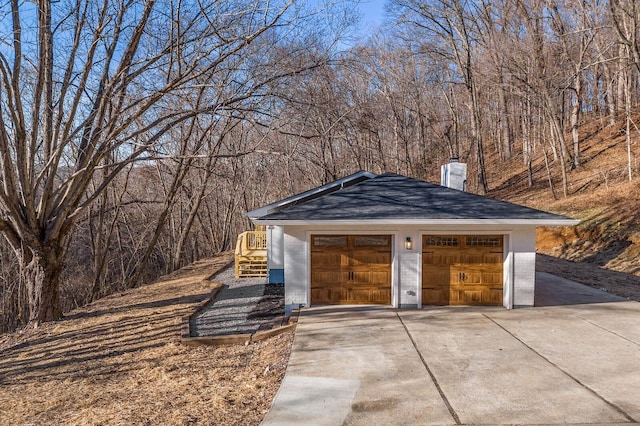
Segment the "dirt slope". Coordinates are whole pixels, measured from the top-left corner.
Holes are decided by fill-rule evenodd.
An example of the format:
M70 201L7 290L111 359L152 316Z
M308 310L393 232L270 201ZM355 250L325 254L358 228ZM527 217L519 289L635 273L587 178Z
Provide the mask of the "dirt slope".
M221 347L187 347L179 343L180 319L195 305L209 296L212 284L203 280L228 263L231 257L227 254L219 258L203 261L181 270L159 282L119 295L112 296L70 313L64 320L43 325L16 335L0 337L0 425L72 425L163 424L182 425L259 424L276 393L288 361L292 332L256 344Z
M626 278L629 285L640 285L640 193L638 185L640 181L640 170L637 159L640 154L640 148L637 142L632 143L632 182L628 178L628 163L626 137L621 125L607 127L598 119L581 126L580 135L583 155L581 167L568 171L569 193L567 197L562 196L561 175L557 165L551 165L553 181L557 198L555 200L549 186L547 172L542 157L534 163L534 187L528 188L526 168L516 159L507 167L494 171L491 196L529 206L570 216L582 220L581 224L574 228L542 228L538 230L537 247L540 253L571 261L570 266L559 267L560 262L555 262L559 274L590 284L589 276L599 269L634 275ZM640 133L633 131L632 139L640 140ZM582 271L577 269L570 277L569 270L584 267ZM624 275L617 275L617 280L623 279ZM542 262L551 261L543 257Z

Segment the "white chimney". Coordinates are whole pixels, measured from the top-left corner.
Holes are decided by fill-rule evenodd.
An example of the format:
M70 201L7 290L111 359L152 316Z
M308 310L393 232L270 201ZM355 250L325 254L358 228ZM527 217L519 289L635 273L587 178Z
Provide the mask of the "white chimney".
M466 179L467 167L465 163L460 163L457 158L451 158L449 164L441 165L441 185L450 188L462 191L466 191Z

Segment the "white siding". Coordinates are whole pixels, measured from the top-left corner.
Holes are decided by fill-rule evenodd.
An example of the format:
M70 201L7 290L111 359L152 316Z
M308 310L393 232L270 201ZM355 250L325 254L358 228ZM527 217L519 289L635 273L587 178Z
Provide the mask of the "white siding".
M284 257L285 279L285 305L303 305L308 306L309 300L308 290L309 286L308 279L308 250L305 229L298 227L285 227L284 232L285 255Z
M398 273L398 291L393 294L398 294L398 299L394 306L404 308L417 308L419 305L419 300L421 284L420 280L421 248L420 236L417 229L405 228L398 231L398 236L396 246ZM411 238L413 247L410 251L406 249L405 244L407 238Z
M511 246L512 246L513 234L504 234L504 254L505 258L503 272L504 276L503 279L504 283L503 292L503 306L509 309L513 308L513 269L513 252Z
M512 236L514 289L513 298L513 306L533 306L534 302L535 280L535 252L536 236L535 227L528 227L515 230Z
M267 228L267 237L268 253L267 251L268 265L269 269L284 269L284 232L282 226L277 226L269 225Z
M309 305L310 301L309 287L310 273L310 263L309 246L310 236L314 234L361 234L372 233L389 234L393 236L392 303L393 307L419 307L421 302L421 235L438 233L447 234L505 234L504 305L507 309L513 306L532 306L535 284L535 226L508 227L500 226L486 226L482 227L466 225L455 228L404 226L393 226L383 225L362 227L346 226L321 227L317 226L284 226L285 253L284 257L285 279L285 304L290 305ZM412 239L413 250L406 250L405 244L407 236Z

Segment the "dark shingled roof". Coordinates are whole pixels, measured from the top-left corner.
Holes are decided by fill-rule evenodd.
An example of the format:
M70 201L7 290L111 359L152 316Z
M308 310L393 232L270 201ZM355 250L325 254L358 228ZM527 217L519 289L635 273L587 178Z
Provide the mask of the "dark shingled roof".
M361 220L433 220L475 220L479 219L490 220L516 220L567 221L572 220L566 217L449 188L391 173L386 173L318 197L307 200L301 200L257 219L261 221L321 221L342 220L346 221Z

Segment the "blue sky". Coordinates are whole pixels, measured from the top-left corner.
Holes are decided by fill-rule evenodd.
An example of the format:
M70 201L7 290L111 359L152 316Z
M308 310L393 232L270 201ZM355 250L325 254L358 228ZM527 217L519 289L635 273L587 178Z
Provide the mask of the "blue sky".
M384 8L385 0L361 0L359 7L362 14L363 14L361 22L361 29L365 33L367 28L375 27L382 23L384 12Z

